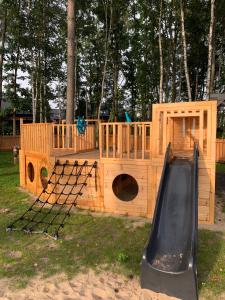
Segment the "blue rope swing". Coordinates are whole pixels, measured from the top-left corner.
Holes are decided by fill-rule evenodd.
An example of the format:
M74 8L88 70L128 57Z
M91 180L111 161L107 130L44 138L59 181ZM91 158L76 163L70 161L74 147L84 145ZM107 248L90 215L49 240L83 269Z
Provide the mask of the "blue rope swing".
M128 113L129 112L125 112L126 122L131 123L132 121Z
M78 132L79 135L81 135L85 134L86 129L87 125L87 123L84 118L85 117L82 117L78 116L77 124L76 125Z

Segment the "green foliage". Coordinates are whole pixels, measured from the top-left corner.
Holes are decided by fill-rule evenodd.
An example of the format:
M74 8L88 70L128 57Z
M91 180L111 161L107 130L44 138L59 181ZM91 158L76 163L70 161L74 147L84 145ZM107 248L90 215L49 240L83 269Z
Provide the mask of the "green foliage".
M0 253L0 278L10 279L13 288L21 288L25 286L30 279L36 275L50 276L64 272L70 277L89 268L100 270L105 269L119 273L140 275L140 263L144 247L148 237L149 231L149 224L143 225L138 227L134 227L130 218L99 217L77 212L72 214L62 232L62 239L57 241L52 240L47 238L42 235L29 235L19 232L6 233L5 227L15 218L22 214L32 201L27 194L18 190L19 183L18 166L13 164L12 152L0 153L0 154L0 214L1 212L0 225L1 244ZM225 245L224 234L206 230L200 230L199 234L198 251L198 278L200 294L208 299L219 299L219 295L225 292L225 271L224 267L225 253Z
M75 11L76 53L76 91L75 98L77 115L85 115L89 117L97 117L101 95L103 74L106 54L106 33L110 36L108 47L108 54L104 92L104 104L102 109L112 120L123 117L124 110L129 111L133 120L146 119L150 104L158 102L159 94L159 23L160 3L147 0L118 0L87 1L77 0ZM49 102L54 101L57 107L65 108L66 88L66 39L67 35L66 16L66 1L18 0L1 1L0 7L3 15L7 11L6 45L4 59L4 98L9 102L11 107L20 110L32 111L32 96L37 102L37 120L49 118ZM204 95L208 60L208 36L210 17L210 1L193 0L185 2L185 27L187 43L188 64L192 94L192 99L202 99ZM182 48L180 28L180 1L163 1L161 30L164 71L164 94L166 101L176 101L187 100L187 95L183 64ZM216 14L215 43L216 47L215 60L215 79L214 86L216 92L223 92L225 76L224 43L225 36L224 17L225 6L224 1L217 1L216 6Z
M117 255L117 261L121 263L123 263L127 261L129 257L128 255L122 252L119 252Z
M224 164L220 163L217 163L216 166L216 171L221 173L225 173L225 164L223 163Z

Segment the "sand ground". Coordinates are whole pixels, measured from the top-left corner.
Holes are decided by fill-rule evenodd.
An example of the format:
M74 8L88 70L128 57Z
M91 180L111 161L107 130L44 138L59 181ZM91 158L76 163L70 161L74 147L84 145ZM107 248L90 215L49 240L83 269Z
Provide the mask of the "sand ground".
M177 298L166 296L168 295L159 294L149 291L140 289L138 278L127 278L121 275L115 274L108 272L102 272L97 274L91 270L84 274L79 274L70 280L68 280L66 276L62 274L53 276L46 279L41 278L41 276L35 278L30 281L26 288L22 289L13 289L13 286L9 287L9 280L7 279L0 280L0 300L178 300ZM215 300L225 300L225 294L217 297ZM200 300L209 300L206 298L200 297Z
M116 299L121 300L174 300L178 298L169 297L165 295L158 294L141 289L137 278L128 279L121 275L113 274L109 272L103 272L97 275L91 270L85 274L79 274L69 281L64 274L58 275L45 279L38 277L35 278L30 281L26 288L13 290L9 285L9 280L0 280L0 300L67 300L112 300Z

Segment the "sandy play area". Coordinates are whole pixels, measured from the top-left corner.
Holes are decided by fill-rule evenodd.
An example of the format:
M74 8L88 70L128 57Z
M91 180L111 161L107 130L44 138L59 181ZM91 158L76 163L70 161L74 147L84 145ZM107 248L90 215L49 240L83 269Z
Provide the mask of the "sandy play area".
M61 300L112 300L116 299L121 300L175 300L176 298L169 297L149 292L150 291L141 290L138 279L134 278L128 279L125 277L107 272L97 275L92 271L90 271L86 274L79 274L71 280L67 280L65 275L58 275L50 278L44 279L37 277L31 281L26 288L14 291L8 287L8 280L0 280L0 300Z

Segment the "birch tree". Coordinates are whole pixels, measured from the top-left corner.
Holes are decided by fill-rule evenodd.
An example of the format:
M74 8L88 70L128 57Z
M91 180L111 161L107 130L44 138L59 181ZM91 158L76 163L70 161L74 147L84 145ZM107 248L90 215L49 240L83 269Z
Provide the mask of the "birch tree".
M68 0L67 5L67 59L67 97L66 116L66 120L67 124L72 124L74 121L74 105L75 83L75 0Z
M188 96L189 101L192 101L191 90L189 74L189 71L187 61L187 51L186 36L185 32L184 17L184 12L183 1L181 0L180 2L180 6L181 24L181 32L183 48L183 53L184 65L184 69L185 73L186 81Z
M6 10L1 14L0 23L0 112L1 110L1 105L3 98L3 67L4 55L5 45L6 27Z
M110 0L110 13L109 26L108 23L108 0L105 1L107 2L102 1L104 7L105 17L105 48L104 46L105 53L104 64L102 77L101 90L101 96L98 111L98 120L100 120L101 107L104 97L105 82L107 69L108 58L109 50L109 46L111 34L112 20L112 0Z
M159 23L159 46L160 64L160 77L159 94L159 103L162 103L163 101L163 79L164 75L163 68L163 60L162 43L161 28L162 18L162 14L163 0L161 0L160 5Z
M209 30L208 41L208 65L207 74L206 93L206 98L209 99L212 92L213 86L213 60L214 46L213 48L214 42L213 43L214 38L214 34L215 20L215 0L211 0L211 14Z

